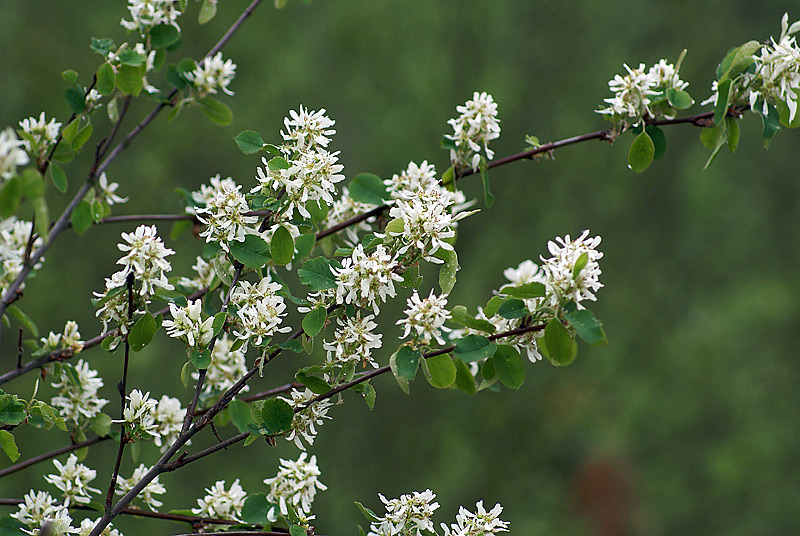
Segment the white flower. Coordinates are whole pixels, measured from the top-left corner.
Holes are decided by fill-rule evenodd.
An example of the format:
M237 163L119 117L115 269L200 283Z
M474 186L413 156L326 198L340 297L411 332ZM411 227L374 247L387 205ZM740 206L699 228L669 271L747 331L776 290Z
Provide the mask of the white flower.
M330 141L330 137L337 132L331 128L335 125L335 121L327 117L325 109L310 112L301 105L298 112L289 110L290 117L283 118L286 132L281 131L282 138L291 145L289 152L296 150L303 151L307 148L315 146L326 148Z
M378 365L374 360L371 353L372 349L381 348L381 334L373 332L377 326L374 315L368 315L362 318L359 310L354 317L337 318L338 327L334 334L334 338L332 342L323 341L323 346L327 353L326 359L328 363L334 364L343 367L350 363L354 364L361 363L365 366L368 364L377 369Z
M387 190L393 199L404 198L409 193L415 193L421 190L428 190L439 187L439 183L436 177L436 171L434 165L424 161L418 165L413 162L409 162L408 168L399 174L394 174L391 179L384 180Z
M163 24L169 24L180 30L176 20L181 13L179 0L128 0L128 8L132 21L121 20L120 24L128 30L137 30L143 35L154 27Z
M654 88L661 90L665 90L671 88L678 90L684 90L689 84L679 78L679 74L672 63L668 63L666 59L661 59L658 63L654 64L649 70L647 74Z
M223 188L229 190L238 188L236 183L230 176L224 179L218 174L209 178L209 185L202 184L199 190L191 192L191 197L194 203L202 207L206 207L215 199L217 192ZM191 214L195 214L196 208L191 206L187 206L185 211Z
M306 441L308 445L312 445L317 434L316 425L323 425L323 418L331 419L327 414L328 410L332 404L329 399L326 399L312 404L304 409L295 413L293 419L290 432L286 437L288 441L293 441L300 450L306 450L301 439ZM307 388L302 391L294 389L290 392L291 399L279 397L288 403L294 410L306 404L310 400L318 396Z
M288 515L288 507L292 506L300 517L310 515L312 504L318 489L323 490L328 488L317 479L321 474L316 463L316 456L313 456L306 462L307 453L302 452L297 461L280 459L281 466L275 477L263 480L271 488L267 496L267 500L278 505L282 515Z
M184 336L190 347L206 347L213 337L213 317L207 317L204 321L202 318L202 299L194 300L187 300L187 307L179 307L173 303L169 304L170 313L174 320L164 320L163 325L168 335L175 338L183 338Z
M217 518L226 519L234 521L240 521L241 511L247 495L239 483L239 479L236 479L231 485L229 490L225 490L225 480L218 481L211 487L205 489L206 495L201 499L197 499L198 507L192 509L192 513L201 517L208 518Z
M155 409L157 404L156 400L149 398L150 392L142 394L141 390L135 389L126 397L129 402L125 407L122 420L115 420L112 422L124 422L129 431L132 436L138 436L148 439L147 435L153 436L157 436L157 427L154 416Z
M248 372L245 356L243 349L231 350L234 342L224 333L216 342L212 354L212 360L207 370L204 387L204 394L223 393L232 386ZM249 385L245 385L239 393L246 393L249 389ZM195 380L199 378L199 373L193 371L192 376Z
M622 64L629 74L623 77L617 74L609 83L609 89L615 94L613 98L604 99L610 106L596 111L602 114L620 116L625 119L632 119L632 123L637 123L646 115L650 113L649 107L650 101L649 97L657 93L654 89L655 85L654 79L645 72L645 64L640 64L638 68L632 69L626 64Z
M134 274L136 282L141 283L141 292L148 296L152 295L158 287L168 290L174 290L173 286L169 283L165 274L171 270L171 266L166 257L175 253L172 249L164 247L163 241L158 237L156 226L141 225L132 233L121 233L121 237L126 243L118 243L118 248L126 254L116 262L126 267L122 272L123 277L119 277L114 282L119 282L122 287L125 283L124 275L130 272Z
M88 483L95 479L96 475L96 471L89 468L86 465L79 463L75 454L71 454L63 465L57 459L53 461L59 474L49 474L44 477L47 482L53 485L62 492L64 500L64 505L68 507L71 504L87 504L91 501L91 497L90 493L99 493L101 490L88 486Z
M210 287L216 274L214 267L211 263L206 262L202 257L198 256L195 263L192 268L197 275L193 278L181 277L178 284L187 288L200 290L201 289Z
M404 332L400 339L407 338L412 332L416 345L429 346L434 339L440 344L444 344L441 334L442 331L446 332L451 330L443 325L451 316L446 307L447 303L447 295L435 296L432 289L428 298L421 299L415 289L413 295L407 299L408 309L405 310L406 318L398 320L396 324L404 326Z
M64 333L60 334L50 332L46 338L41 338L43 353L50 353L59 350L70 350L74 353L79 353L83 347L83 343L80 339L80 334L78 330L78 326L76 322L70 320L65 324Z
M18 140L14 131L9 127L0 132L0 178L4 180L8 180L16 174L16 167L26 165L29 161L29 157L23 148L25 143Z
M563 238L557 237L555 241L548 241L548 248L553 257L546 259L542 258L543 263L542 267L546 276L546 290L552 306L558 307L572 300L579 309L583 308L580 302L584 300L596 301L594 293L603 286L599 281L601 271L598 261L604 254L596 249L602 239L598 236L588 238L589 230L585 230L576 240L571 240L569 234ZM576 265L579 261L585 265L576 273Z
M105 172L103 172L99 178L98 183L98 197L104 202L110 206L111 206L128 202L128 198L123 198L115 194L120 184L113 182L109 183Z
M344 222L349 219L375 208L373 205L355 201L350 197L347 187L342 188L342 196L333 202L326 216L325 226L329 228ZM358 231L368 231L371 229L370 222L374 222L376 218L374 217L350 226L344 229L345 233L345 241L353 245L359 243Z
M493 536L500 532L508 531L508 522L500 520L499 516L502 512L503 508L498 502L491 511L487 512L483 505L483 501L476 502L476 513L472 513L462 506L459 508L459 512L456 517L456 522L449 527L443 523L441 525L445 536Z
M378 245L374 252L368 255L364 251L363 246L359 244L353 251L351 257L343 260L341 268L333 268L332 272L337 279L336 296L336 303L350 303L364 307L371 307L376 315L380 313L379 304L396 295L394 283L402 281L402 277L395 272L397 266L396 259L389 254L382 245Z
M250 339L257 347L276 332L284 333L291 330L291 326L279 327L287 313L284 298L276 293L281 289L280 285L271 281L269 277L265 277L256 286L246 281L240 281L235 288L230 301L238 308L236 315L238 322L233 331L235 336L240 339Z
M244 215L250 210L245 197L239 192L240 186L230 181L221 181L214 197L210 199L205 208L197 208L196 212L199 220L208 227L199 235L206 238L206 242L219 242L222 248L227 252L229 248L227 242L234 241L243 242L247 234L256 232L250 227L258 222L258 217Z
M452 165L457 169L469 166L475 172L480 161L480 150L484 151L486 158L491 159L494 154L488 147L488 142L499 137L501 131L497 117L497 105L490 94L483 92L474 92L473 98L455 109L461 114L458 118L449 119L447 123L453 127L454 133L445 137L455 142L456 149L450 151Z
M512 268L510 267L503 271L503 275L509 280L512 285L518 286L533 282L544 282L543 274L539 267L531 260L525 260L520 263L517 268Z
M98 375L97 371L90 369L88 363L80 359L74 367L74 376L69 374L62 368L61 377L52 383L52 387L58 390L58 394L51 399L51 405L58 409L63 418L79 423L85 419L90 419L97 415L109 401L97 397L97 392L103 385L103 380ZM63 367L70 366L64 363Z
M3 294L19 274L23 267L24 255L31 232L31 222L16 219L15 216L0 220L0 290ZM34 240L32 251L38 248L45 242L40 236ZM44 258L33 267L37 270L41 268ZM2 144L0 140L0 160L2 160ZM20 287L22 291L25 287L24 282ZM2 169L2 162L0 162L0 172Z
M35 146L32 146L28 140L23 140L22 143L26 150L32 154L36 153L36 156L43 156L52 144L54 144L58 136L59 131L62 124L53 118L48 122L45 117L45 112L41 112L38 120L33 116L18 122L23 131L31 136L34 140Z
M86 518L81 521L81 524L79 529L78 536L88 536L96 525L100 518L94 519ZM110 524L105 527L101 533L101 536L123 536L121 532L116 529Z
M221 52L212 57L207 57L203 58L197 68L190 72L184 75L187 80L193 84L199 96L203 96L216 94L220 90L229 95L234 93L227 88L235 76L236 65L230 59L223 61Z
M186 413L186 409L181 406L180 400L163 394L157 405L153 411L153 416L155 423L155 428L153 433L155 445L160 447L163 453L177 438L180 435L184 417Z
M71 520L66 506L57 504L54 498L46 492L30 490L24 497L24 502L19 505L19 511L9 515L32 529L33 530L25 530L26 534L37 535L42 534L41 530L47 522L51 531L46 534L50 536L61 535L74 533L78 530L71 527Z
M142 491L138 494L137 498L143 501L153 512L164 504L153 496L166 494L166 488L159 481L159 476L156 476L151 482L146 485ZM116 493L122 495L126 494L130 490L139 483L149 470L144 464L140 464L134 471L131 477L127 479L117 478Z
M133 51L145 57L144 66L145 64L145 74L146 74L154 70L156 50L146 51L144 43L135 43ZM143 88L147 93L153 94L158 93L159 89L150 84L146 76L142 78Z
M432 515L439 506L435 500L435 494L429 489L424 492L413 492L409 494L405 494L396 499L387 499L380 493L379 497L386 507L386 515L371 523L368 536L422 536L424 531L436 532L432 520Z

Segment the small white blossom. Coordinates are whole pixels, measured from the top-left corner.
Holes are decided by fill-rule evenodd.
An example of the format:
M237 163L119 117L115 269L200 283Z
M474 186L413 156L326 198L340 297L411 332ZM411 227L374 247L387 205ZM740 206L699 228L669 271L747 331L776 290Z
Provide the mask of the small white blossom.
M476 502L476 513L472 513L462 506L459 508L459 512L456 517L456 523L450 525L450 527L443 523L441 525L445 536L494 536L499 532L503 532L507 531L508 522L498 519L503 509L499 503L494 506L488 513L483 506L483 501Z
M181 406L180 400L163 394L157 405L153 411L153 416L155 423L155 428L153 433L155 445L160 447L163 453L177 438L180 434L186 409Z
M105 172L103 172L98 180L98 198L110 206L117 204L127 203L128 198L123 198L115 194L120 184L113 182L109 183Z
M193 202L201 207L207 207L215 198L218 191L224 188L228 190L236 190L238 187L235 181L230 177L222 179L220 173L209 178L209 184L202 184L199 190L191 192L190 196ZM186 212L192 214L196 214L196 207L190 206L186 206Z
M82 521L79 529L78 536L88 536L96 525L100 518L94 519L87 518ZM100 534L103 536L123 536L121 532L113 527L110 523L103 530Z
M194 278L181 277L177 284L187 288L200 290L201 289L210 287L216 274L214 267L211 263L206 262L202 257L198 256L195 263L192 267L196 274Z
M184 338L190 347L206 347L213 337L213 317L208 317L202 320L202 300L199 299L194 301L187 300L187 307L180 307L173 303L168 304L173 320L164 320L163 325L168 335L175 338Z
M216 394L225 392L249 371L246 363L245 352L240 348L236 350L231 350L234 343L225 333L216 341L212 354L212 360L207 370L203 389L205 394ZM243 393L249 391L249 385L245 385L239 392ZM199 377L199 372L193 372L192 376L196 381Z
M58 390L58 394L51 399L51 405L59 410L60 415L65 419L78 423L96 416L108 402L108 400L97 397L97 392L103 385L103 380L98 375L97 371L90 369L88 363L81 359L74 366L74 377L62 369L61 377L52 383L52 387Z
M0 293L4 293L19 274L23 267L24 256L31 231L31 222L16 219L15 216L0 220ZM33 242L32 252L44 244L43 237L37 237ZM44 258L34 266L35 271L41 268ZM25 286L24 281L19 290L24 290ZM0 147L0 160L2 157L2 147ZM0 162L0 171L2 168L2 162Z
M330 141L330 137L337 132L331 128L336 122L325 115L325 109L310 112L301 105L298 112L290 109L288 117L284 118L285 132L281 130L281 135L291 148L289 152L296 150L303 151L307 148L315 146L326 148Z
M404 198L410 193L415 193L421 190L428 190L440 187L436 175L435 166L424 161L418 165L414 162L410 162L407 168L399 174L395 174L389 179L384 180L387 190L393 199Z
M439 508L439 504L435 501L435 494L429 489L424 492L415 492L403 495L399 498L393 499L387 499L380 493L379 497L386 507L386 515L371 523L368 536L423 536L423 531L429 531L435 533L435 528L432 521L432 515Z
M18 122L23 131L31 136L34 140L35 146L32 146L28 140L23 140L22 144L28 152L38 157L44 156L46 152L55 142L58 137L59 131L62 124L56 121L53 117L48 122L45 117L45 112L41 112L39 118L30 117Z
M644 116L650 113L649 107L650 101L649 97L657 93L654 89L654 81L645 71L645 64L640 64L638 68L632 69L626 64L622 64L628 73L625 77L617 75L609 82L609 88L615 95L611 98L603 99L610 106L596 111L602 114L618 116L628 119L632 119L634 123L638 123Z
M325 225L328 228L335 226L342 223L351 218L375 208L375 206L353 200L350 196L347 187L342 188L342 196L333 202L326 216ZM371 227L370 223L375 221L375 216L371 218L349 226L344 229L345 234L344 239L347 243L354 245L359 242L358 231L369 231Z
M50 353L61 350L67 350L71 351L75 354L80 352L83 347L83 343L80 339L80 334L78 330L78 326L75 321L69 320L65 325L63 334L58 334L51 331L46 338L41 338L43 353Z
M30 490L23 498L24 502L19 505L19 511L9 515L28 526L31 530L24 530L26 534L37 535L43 534L42 530L46 525L49 529L48 536L60 536L77 532L71 525L72 520L68 513L67 507L56 503L55 499L46 492Z
M135 389L126 397L129 402L125 407L122 420L115 420L112 422L124 422L131 435L143 437L148 440L149 436L157 436L157 427L154 416L157 401L149 397L149 392L143 394L140 390Z
M172 250L165 247L163 241L158 237L156 226L141 225L132 233L121 233L121 237L126 243L119 243L118 247L125 255L116 262L124 266L123 274L133 273L136 282L141 284L142 293L148 296L153 294L158 287L168 290L174 290L173 286L169 283L165 274L171 270L171 265L165 258L176 253ZM122 287L125 281L124 276L116 280Z
M199 97L216 94L219 90L231 96L234 93L227 88L235 76L236 65L230 59L223 61L221 52L212 57L206 57L202 59L196 69L184 75L187 80L192 83Z
M256 286L246 281L240 281L232 294L231 302L237 307L236 316L237 323L234 327L233 333L237 338L250 340L254 345L259 346L277 332L284 333L292 330L290 326L279 327L286 314L286 305L283 297L276 293L282 288L267 277L261 280Z
M166 494L166 488L159 481L159 476L156 476L151 482L147 484L137 497L140 500L146 504L153 512L164 504L153 496ZM124 495L140 482L149 470L144 464L140 464L134 471L131 477L127 479L117 477L116 493L120 495Z
M239 192L240 186L231 181L221 181L214 197L209 200L206 207L196 209L197 216L202 223L206 224L206 229L199 235L206 238L206 242L218 242L225 251L229 251L228 242L234 241L243 242L247 234L251 234L256 231L250 227L258 222L258 217L245 215L250 210L245 197Z
M131 17L130 21L122 19L120 23L126 30L137 30L142 34L144 34L154 27L163 24L169 24L180 30L176 20L181 13L179 0L128 0L128 7Z
M60 463L57 459L53 461L59 474L53 474L45 475L45 480L61 491L65 507L75 503L80 504L88 504L91 500L91 493L99 493L101 490L88 486L88 483L95 479L96 475L96 471L87 467L86 465L79 463L76 454L70 454L65 464Z
M224 480L217 481L212 487L205 489L206 495L201 499L197 499L198 507L191 510L193 514L206 518L215 518L232 520L241 522L240 516L247 494L243 489L239 483L239 479L237 479L231 484L230 489L226 490Z
M445 137L455 142L456 149L450 151L452 165L457 169L467 167L471 167L473 171L477 170L480 160L480 151L483 150L486 158L490 159L494 156L494 152L488 148L489 141L499 138L501 129L497 117L497 105L490 94L483 92L474 92L473 98L462 105L456 107L456 111L462 114L457 118L449 119L447 123L453 127L454 133Z
M580 236L573 241L568 234L563 238L557 237L555 241L548 241L548 248L553 257L546 259L542 258L543 263L542 267L546 276L546 288L552 306L557 307L569 301L573 301L579 309L583 308L580 302L584 300L596 301L594 293L603 286L599 281L601 271L598 261L604 254L596 249L602 239L598 236L588 238L589 230L585 230ZM578 273L574 273L576 265L579 260L586 263Z
M297 461L280 459L280 469L275 477L263 480L265 484L271 488L267 496L267 500L278 505L282 515L288 515L288 507L292 506L301 517L310 515L312 504L318 489L325 490L328 488L317 479L321 475L316 462L316 456L313 456L306 462L307 453L302 452Z
M14 131L10 127L0 131L0 178L4 180L8 180L16 174L17 167L25 165L29 162L29 157L23 148L25 143L18 140Z
M342 268L332 268L333 274L337 278L336 297L337 304L350 303L364 307L371 307L376 315L380 313L379 304L396 295L394 283L402 281L402 277L395 272L397 265L396 259L391 256L382 245L378 245L374 252L368 255L364 251L363 246L359 244L353 251L351 257L342 260Z
M338 327L334 334L334 340L330 342L323 341L323 346L327 353L326 359L328 363L334 364L343 367L349 364L356 364L361 363L365 366L368 364L374 368L378 368L378 364L373 359L371 350L381 348L381 333L373 333L377 325L374 315L367 315L362 318L360 310L354 317L337 318Z
M330 419L327 413L332 403L327 399L312 404L304 409L295 413L292 421L291 430L286 437L288 441L293 441L300 450L306 450L301 440L303 440L312 446L317 433L316 426L323 424L325 418ZM295 409L303 406L317 395L307 388L301 391L294 388L290 393L291 399L279 397Z
M407 301L408 309L405 310L406 318L400 319L397 324L405 327L401 339L407 338L412 333L417 345L427 346L431 344L432 340L436 340L440 344L445 344L440 333L451 331L444 324L451 316L446 307L447 303L447 295L435 296L432 289L428 298L421 299L416 290Z

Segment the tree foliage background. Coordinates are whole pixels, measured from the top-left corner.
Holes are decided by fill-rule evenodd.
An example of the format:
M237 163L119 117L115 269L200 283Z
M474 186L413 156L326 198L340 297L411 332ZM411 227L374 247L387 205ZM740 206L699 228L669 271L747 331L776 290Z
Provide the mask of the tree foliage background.
M416 382L407 398L388 377L376 382L378 401L372 414L354 398L334 410L313 448L330 489L314 503L319 534L352 534L361 519L351 500L377 505L377 491L393 497L410 490L435 489L445 512L481 498L502 503L514 534L793 534L800 530L799 391L800 187L796 170L797 132L782 132L764 152L758 117L747 116L738 153L720 155L708 170L701 170L708 155L697 139L700 130L684 125L666 128L668 154L640 176L625 169L629 135L614 146L595 142L557 151L555 162L517 163L492 172L496 205L461 224L459 242L461 270L453 301L478 306L501 281L501 269L544 253L547 238L588 228L603 237L603 289L594 310L604 322L611 344L599 349L582 348L578 361L563 371L542 363L527 367L528 380L520 392L482 393L471 399ZM698 102L707 96L716 65L730 46L779 34L781 14L795 5L774 1L642 2L423 1L318 0L307 6L295 1L279 12L265 3L224 50L238 65L231 127L214 127L196 110L184 111L178 121L167 123L163 116L115 162L108 174L132 200L116 213L179 212L174 186L192 189L218 172L249 186L258 160L242 156L231 138L246 128L277 138L283 116L301 103L313 109L324 107L337 122L336 144L348 178L363 170L389 177L413 161L430 160L443 172L448 158L438 143L455 108L476 90L491 92L499 105L503 134L493 145L498 157L522 150L525 133L549 141L606 127L594 110L608 94L607 81L627 63L675 61L683 47L689 50L680 73ZM0 25L0 127L45 110L63 121L69 115L59 72L74 67L86 86L97 63L88 38L109 36L123 42L124 2L38 2L6 0ZM101 330L88 299L112 271L118 235L129 227L95 227L81 239L63 236L47 255L46 269L26 287L25 307L44 331L60 330L66 317L78 320L85 338ZM189 507L216 478L240 478L247 491L258 489L293 446L280 443L276 449L257 447L198 463L187 485L169 485L187 476L166 475L167 507ZM182 390L178 374L184 359L179 343L161 338L132 362L131 381L161 382L155 394ZM183 54L200 57L247 3L225 0L218 17L206 26L187 25ZM34 467L0 482L2 496L19 496L41 478ZM181 237L174 271L188 270L196 250L189 235ZM95 352L90 359L105 377L119 370L118 356ZM117 447L106 443L90 453L108 467ZM14 365L15 349L6 336L1 352L4 371ZM32 445L21 432L19 444L33 454L64 442ZM287 381L275 371L255 385L267 388ZM155 534L175 533L162 522L152 522ZM464 187L478 197L478 181L467 179Z

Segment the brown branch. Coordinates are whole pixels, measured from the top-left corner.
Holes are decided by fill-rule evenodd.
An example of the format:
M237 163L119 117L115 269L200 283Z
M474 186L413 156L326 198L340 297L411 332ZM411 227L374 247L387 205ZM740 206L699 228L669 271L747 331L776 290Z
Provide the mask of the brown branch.
M56 449L28 459L8 467L0 470L0 478L26 468L30 466L53 458L66 453L86 447L111 439L111 437L107 436L103 437L97 436L81 442Z

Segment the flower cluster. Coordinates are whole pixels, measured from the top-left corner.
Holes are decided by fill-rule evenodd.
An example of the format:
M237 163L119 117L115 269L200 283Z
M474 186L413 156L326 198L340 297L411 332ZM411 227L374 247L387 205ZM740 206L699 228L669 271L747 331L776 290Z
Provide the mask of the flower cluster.
M347 187L343 187L341 197L333 202L329 210L325 221L326 227L330 228L356 216L375 208L374 205L370 205L365 203L356 201L351 198ZM359 242L358 231L368 231L372 229L370 223L375 221L374 217L345 228L343 239L348 243L354 245Z
M309 111L301 105L298 112L290 109L288 117L284 118L285 132L281 130L281 136L287 144L284 151L287 155L296 150L302 151L309 147L318 146L323 148L328 146L330 138L337 132L331 128L335 125L335 121L326 116L326 112L324 108L317 111Z
M476 502L476 513L471 512L462 506L459 508L459 512L456 516L456 523L450 525L450 527L443 523L441 525L445 536L494 536L499 532L507 531L508 522L498 519L503 509L499 503L494 506L488 513L483 506L483 501Z
M226 519L234 521L240 521L241 511L247 495L239 483L239 479L236 479L227 491L225 488L225 480L216 481L213 486L205 489L206 495L202 498L197 500L199 507L191 509L193 514L206 518L211 518Z
M280 459L280 467L275 477L263 480L270 490L267 496L267 500L278 505L281 515L288 516L289 506L293 508L298 516L310 520L311 509L317 490L327 490L326 486L317 479L321 475L316 462L316 455L306 461L307 453L303 452L296 461Z
M380 493L379 497L386 507L386 515L371 523L368 536L423 536L423 532L435 533L432 517L433 513L439 508L439 504L435 501L435 494L429 489L423 492L415 492L403 495L399 498L393 499L387 499Z
M329 400L323 400L310 405L308 407L304 407L307 403L317 395L307 388L301 391L294 388L290 393L291 399L279 397L285 401L295 410L304 408L295 412L291 426L291 430L286 436L287 440L294 441L295 445L301 450L305 450L302 440L308 443L308 445L312 445L317 434L316 426L323 424L325 418L330 419L327 414L328 410L332 404Z
M224 251L229 251L228 242L233 241L243 242L246 235L256 232L250 227L258 221L258 216L248 216L249 207L245 198L239 191L240 187L231 180L224 180L217 183L219 185L213 197L208 200L206 207L195 209L199 220L206 225L206 229L199 236L205 237L207 242L219 242Z
M160 501L153 496L166 494L166 489L164 485L160 483L159 476L155 476L136 497L147 505L153 512L164 504ZM116 484L116 493L120 495L124 495L140 482L149 470L144 464L140 464L134 471L130 478L124 479L118 476Z
M652 104L665 101L667 90L672 89L683 91L689 84L681 80L675 66L662 59L647 71L645 64L641 64L635 69L631 69L627 64L623 64L628 74L624 76L616 75L609 83L609 88L615 95L611 98L603 99L609 105L596 111L601 114L610 115L615 120L624 120L636 125L646 117L655 115L656 111ZM672 108L668 107L664 117L671 117Z
M212 57L208 56L202 59L199 65L192 71L184 75L187 80L193 85L198 97L202 97L215 94L220 90L230 96L234 93L227 88L235 76L236 65L230 59L223 61L221 52Z
M175 441L180 433L186 411L181 405L180 401L176 398L163 395L154 409L152 414L154 421L155 427L153 432L155 445L161 448L162 453Z
M381 347L381 334L373 332L377 326L374 315L362 316L359 310L353 317L337 318L338 327L334 334L334 340L330 342L324 341L323 346L327 353L326 362L331 365L340 368L361 363L365 366L368 364L374 368L379 367L372 356L371 351Z
M215 343L212 354L212 361L207 369L205 381L203 387L205 394L223 393L232 386L243 376L247 373L248 369L246 364L245 353L242 349L232 350L234 342L228 336L223 334ZM245 385L239 392L244 393L249 390L249 385ZM196 381L199 377L199 373L193 371L192 376Z
M209 178L209 184L202 184L199 190L191 192L191 204L185 208L186 212L192 214L196 214L197 207L202 208L209 206L214 199L219 191L223 189L230 190L236 190L239 188L234 180L230 177L222 179L220 173Z
M27 136L22 141L24 147L31 155L38 159L44 157L46 152L55 142L58 137L59 131L62 124L53 118L47 121L45 117L45 112L41 112L39 118L31 117L25 119L19 122L20 127Z
M178 285L190 289L198 290L210 287L216 274L213 265L205 261L202 257L198 256L195 263L192 267L196 274L194 278L181 277L178 282Z
M130 21L122 19L120 23L124 28L130 31L137 30L143 34L147 32L154 27L163 24L170 24L176 28L180 29L176 21L177 17L181 14L179 0L128 0L128 7L131 17Z
M462 105L456 107L456 111L462 114L457 118L449 119L447 123L453 127L454 133L445 137L454 142L455 148L451 149L450 154L451 163L456 170L470 167L474 172L478 167L481 157L482 148L487 159L491 159L495 153L487 147L489 141L499 138L501 129L497 117L497 105L490 94L483 92L474 92L473 98Z
M291 326L279 327L286 313L286 305L283 297L276 293L282 288L278 283L272 282L269 277L264 277L258 284L254 285L247 281L240 281L232 293L231 302L236 308L236 318L237 322L234 328L234 335L240 339L246 339L255 345L260 346L270 339L275 332L285 333L291 330Z
M51 385L59 391L51 400L51 405L56 408L64 419L79 423L86 419L90 419L97 415L108 402L108 400L97 397L98 390L103 386L103 380L99 377L97 372L89 367L88 363L81 359L73 366L73 374L69 374L66 369L70 365L66 364L62 365L61 375Z
M213 317L208 317L202 320L202 300L199 299L194 301L187 300L187 307L180 307L172 303L169 304L170 312L173 318L172 320L164 320L163 325L168 335L177 338L181 338L187 342L190 347L205 347L211 340L213 336Z
M10 515L32 530L24 530L28 534L34 535L45 534L42 530L46 526L49 530L45 533L51 536L61 536L78 532L71 526L72 521L66 505L60 504L49 494L41 491L36 492L32 490L24 496L23 501L19 506L19 511Z
M31 223L11 216L0 221L0 290L3 294L17 277L22 269L25 254L31 231ZM33 242L32 250L39 248L45 241L40 237L36 237ZM35 270L40 268L44 260L43 258L34 266ZM26 287L24 283L20 287L20 291Z
M71 453L66 462L62 464L58 460L54 460L54 464L59 474L49 474L44 477L46 481L54 486L61 491L64 505L68 507L71 504L87 504L91 501L91 497L90 493L99 493L100 490L89 486L88 483L95 479L96 475L96 471L89 468L85 465L78 462L77 456Z
M17 167L25 165L29 162L29 158L23 147L23 142L17 139L16 135L11 128L7 128L0 132L0 179L7 180L12 178L16 173Z
M75 321L70 320L66 322L63 333L58 333L50 332L46 338L41 338L42 346L41 353L48 353L58 351L71 352L73 355L79 353L83 348L84 343L80 339L81 337L78 325Z
M548 241L548 249L552 256L547 259L542 258L545 283L551 306L558 307L570 301L574 302L579 309L583 308L580 302L584 300L596 301L594 293L603 286L599 281L601 270L598 262L604 254L596 249L602 238L598 236L589 238L589 230L585 230L577 239L571 240L569 234L563 238L557 237L555 241Z
M440 344L445 344L440 334L451 330L443 325L450 315L446 307L447 303L447 295L435 296L432 289L428 298L421 299L416 290L407 301L406 318L400 319L396 324L404 327L404 332L400 338L405 339L411 334L414 338L415 346L429 346L434 339Z
M395 272L397 266L396 259L386 251L383 245L378 245L375 250L370 254L365 253L363 246L359 244L353 251L351 257L343 260L341 268L333 268L332 270L337 279L337 286L335 290L335 298L337 303L355 304L364 307L371 307L377 316L380 312L379 303L386 301L387 297L392 297L396 295L394 283L402 281L402 277Z
M99 520L100 519L93 519L87 518L82 520L78 532L78 536L88 536L94 528ZM101 536L123 536L121 532L116 529L110 524L105 527L101 533Z
M124 423L129 433L132 437L139 437L148 438L157 434L157 427L154 416L155 409L158 402L154 399L150 398L150 392L144 393L137 389L133 389L130 394L126 396L128 403L125 407L123 413L123 419L112 421Z

